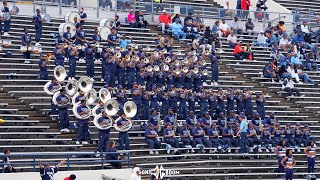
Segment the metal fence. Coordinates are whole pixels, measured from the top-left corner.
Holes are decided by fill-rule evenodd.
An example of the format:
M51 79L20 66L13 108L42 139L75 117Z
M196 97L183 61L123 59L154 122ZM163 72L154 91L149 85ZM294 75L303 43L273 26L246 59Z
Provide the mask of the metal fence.
M3 174L5 170L5 166L10 165L17 168L18 167L30 167L34 173L38 168L38 163L39 159L41 159L43 163L44 162L54 165L58 164L59 163L49 159L52 158L62 160L66 160L65 166L64 164L61 168L66 168L66 170L70 170L70 168L73 168L72 165L90 165L94 164L101 167L101 169L104 169L106 164L112 162L124 162L126 163L128 168L130 167L130 153L127 151L122 151L123 154L127 154L125 159L117 160L109 160L105 159L105 155L110 154L116 154L116 152L98 153L100 154L100 158L89 158L97 154L95 153L89 153L91 152L85 153L52 153L30 154L26 153L16 154L10 154L8 155L4 154L0 154L0 159L4 159L4 157L9 157L11 162L7 164L3 161L1 162L2 172ZM19 162L15 162L15 160L19 160ZM80 161L79 158L83 158Z

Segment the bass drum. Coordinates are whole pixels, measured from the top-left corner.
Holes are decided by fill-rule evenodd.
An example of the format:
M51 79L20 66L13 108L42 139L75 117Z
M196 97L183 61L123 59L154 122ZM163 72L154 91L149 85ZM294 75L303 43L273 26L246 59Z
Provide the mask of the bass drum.
M80 14L79 13L75 11L70 11L72 12L68 12L65 16L65 22L69 22L73 23L74 21L74 17L77 17L78 21L80 18Z
M109 18L110 19L103 19L101 20L99 25L101 26L99 27L107 27L111 29L114 27L115 27L115 23L113 19Z
M67 27L71 27L71 31L70 32L72 37L74 37L76 33L76 28L74 24L67 22L68 23L64 23L60 24L59 29L60 30L58 30L61 37L62 37L65 32L67 31Z
M111 29L107 27L100 27L99 30L99 34L101 37L101 39L106 40L108 40L108 35L111 34Z

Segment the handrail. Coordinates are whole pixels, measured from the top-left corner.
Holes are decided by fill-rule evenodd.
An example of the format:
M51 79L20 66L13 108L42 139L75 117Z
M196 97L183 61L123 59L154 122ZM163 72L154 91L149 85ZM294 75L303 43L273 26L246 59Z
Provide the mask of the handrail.
M38 160L36 159L45 159L53 156L58 159L65 160L67 160L65 164L68 172L70 169L70 165L93 164L93 163L98 165L99 164L101 165L101 169L105 169L104 168L105 163L116 162L126 162L128 169L130 166L130 152L128 151L121 151L121 153L126 154L127 158L119 160L111 160L105 159L105 155L112 154L119 154L119 152L105 152L95 153L91 152L69 153L45 153L41 154L23 153L18 153L14 154L14 153L8 155L4 154L0 154L0 158L2 159L5 157L31 157L32 159L33 160L28 160L25 163L23 159L20 160L23 162L14 162L6 163L3 161L1 162L2 172L3 174L4 172L6 164L7 165L19 165L32 166L32 171L35 172L37 168L38 164ZM72 160L72 158L79 158L79 156L89 156L93 157L96 155L100 155L100 158L98 158L87 160ZM51 164L54 164L53 160L52 162L48 162Z

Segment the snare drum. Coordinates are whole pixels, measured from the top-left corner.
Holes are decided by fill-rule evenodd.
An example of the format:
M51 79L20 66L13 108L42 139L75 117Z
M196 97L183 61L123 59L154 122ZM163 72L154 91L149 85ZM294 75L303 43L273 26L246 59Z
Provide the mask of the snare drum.
M71 28L70 32L72 37L74 37L76 33L76 29L75 25L69 22L64 23L60 24L59 29L58 31L61 37L62 37L65 32L67 32L67 27L71 27Z
M72 11L68 13L65 15L65 22L69 22L73 23L74 21L74 17L77 17L78 21L80 18L80 14L79 13L75 11Z
M30 46L28 46L28 51L32 51L34 49Z
M27 52L27 46L21 46L20 48L20 52Z
M99 30L99 34L101 37L101 39L106 40L108 40L108 35L111 34L111 29L107 27L100 27Z
M114 26L115 28L115 23L113 19L109 18L110 19L102 19L100 22L100 27L109 27L111 30Z

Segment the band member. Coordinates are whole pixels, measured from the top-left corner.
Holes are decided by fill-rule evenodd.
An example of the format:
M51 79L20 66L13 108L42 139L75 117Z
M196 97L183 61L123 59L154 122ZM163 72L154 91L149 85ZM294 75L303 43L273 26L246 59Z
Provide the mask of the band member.
M256 98L257 112L259 113L262 120L265 120L265 110L264 103L265 105L265 100L264 96L260 93L258 93L256 94Z
M273 140L271 138L271 130L272 130L269 126L268 124L264 124L264 126L261 132L260 140L261 139L263 143L263 144L266 149L266 152L270 152L270 151L275 144Z
M118 34L116 29L114 28L111 29L111 34L108 35L108 40L107 40L110 47L115 47L117 43L118 43L120 39L120 35Z
M30 50L29 52L28 47L31 47L31 41L32 43L31 35L28 34L28 29L26 28L25 27L24 32L26 33L21 36L22 46L26 46L27 50L26 48L26 52L23 52L24 58L26 59L24 63L28 64L30 63L29 58L30 60ZM1 33L1 28L0 30L0 35Z
M68 77L69 75L68 79L71 80L75 80L76 70L77 65L76 58L78 55L79 54L78 51L77 47L73 45L71 45L67 51L68 53L67 52L69 59L69 72Z
M308 168L308 173L314 173L315 161L316 157L315 159L317 153L316 151L316 147L313 141L309 141L307 144L307 146L304 151L304 152L307 156Z
M61 38L63 43L67 43L68 44L73 43L72 36L71 32L70 34L71 28L72 27L67 27L67 31L63 33L63 36Z
M287 180L291 180L293 179L293 175L294 171L293 168L296 164L296 162L293 156L292 155L292 151L291 149L287 149L286 152L286 156L282 159L281 164L285 169L285 179Z
M134 82L133 84L133 88L131 89L132 99L135 104L136 104L137 108L137 113L134 118L135 119L140 119L141 113L141 108L144 108L140 106L142 105L142 103L141 98L143 94L142 91L141 85L138 85L137 82Z
M221 149L221 140L219 138L219 129L218 131L216 123L212 123L212 124L209 130L208 131L209 140L212 142L212 146L214 147L218 149ZM213 153L216 152L216 149L213 152Z
M203 116L200 120L201 126L205 132L207 134L208 134L210 127L210 126L212 123L212 119L210 115L209 116L209 112L205 112L203 115Z
M97 153L102 152L107 152L107 145L109 141L110 135L110 128L106 129L99 129L98 131L99 143L98 141ZM98 124L101 126L104 126L110 124L110 121L114 121L112 117L107 115L105 111L104 112L103 110L102 115L98 120Z
M87 141L87 140L89 137L89 131L88 133L89 127L89 118L87 119L78 119L78 132L76 144L80 144L80 141L83 144L90 144ZM81 104L78 108L77 106L77 112L80 116L85 115L90 113L90 109L89 111L88 107L86 103L86 100L80 100Z
M39 66L39 79L42 80L48 80L48 76L47 65L49 65L49 62L46 55L42 54L40 58L40 60L38 64Z
M294 147L294 139L293 137L294 133L294 129L292 128L290 123L287 123L287 124L284 131L285 139L287 148L288 147Z
M5 0L3 2L3 6L1 10L3 14L4 20L4 30L3 28L4 33L3 36L8 36L11 34L7 33L10 31L10 27L11 15L12 14L9 9L8 6L7 1Z
M75 22L73 22L76 28L77 31L79 29L81 24L80 23L77 17L74 17L73 21Z
M92 37L92 40L95 45L97 45L101 42L101 35L100 37L98 28L96 28L94 33ZM101 59L100 58L100 52L98 50L97 46L95 46L94 53L95 51L95 57L93 57L97 60Z
M273 131L272 129L273 141L276 143L274 144L279 144L282 140L281 135L283 134L283 130L281 128L279 123L276 123L274 126Z
M85 53L86 68L86 72L87 76L91 78L92 81L94 81L94 52L92 46L93 45L88 45L88 47L86 47L84 51Z
M253 126L253 125L250 121L248 125L250 127L247 130L247 136L248 146L251 147L255 148L258 147L258 152L262 152L262 151L260 147L261 147L261 138L260 140L257 136L257 132Z
M59 66L64 66L64 57L65 51L63 46L58 44L57 42L53 51L53 54L55 58L55 66L61 65Z
M230 119L230 120L226 117L225 116L223 112L220 112L219 115L217 122L218 128L220 132L223 132L223 129L228 126L227 125L228 122L231 126L232 127L234 127L235 123L235 121L231 121L234 119Z
M172 109L171 108L168 110L168 114L164 117L164 126L166 127L168 123L171 123L173 126L175 123L175 119L174 114Z
M123 132L119 132L119 149L122 150L123 150L124 145L126 150L130 150L130 144L129 135L127 131ZM131 121L132 124L132 120L130 118L126 118L126 116L124 112L120 112L119 115L119 120L117 122L117 126L120 128L127 125Z
M51 81L51 83L48 87L48 90L51 91L52 91L59 88L60 87L58 82L54 77ZM52 115L53 115L57 113L57 107L53 102L51 98L51 112L48 113Z
M256 130L257 134L260 134L260 130L262 127L262 121L259 115L259 113L254 113L253 118L252 117L251 123L252 123L255 130Z
M172 127L172 125L169 121L167 124L167 126L164 130L163 134L164 138L164 142L171 145L171 146L175 148L179 148L179 143L178 139L175 138L175 132ZM175 152L178 150L174 150Z
M148 145L149 149L151 149L149 153L150 154L159 154L157 150L154 151L156 152L153 152L154 149L159 149L161 145L161 141L160 143L157 138L158 137L157 130L154 130L154 125L152 123L148 123L148 127L145 131L145 139Z
M243 96L239 89L237 90L238 92L235 96L235 98L237 106L237 114L240 114L238 113L243 112L244 108L243 103Z
M305 140L307 142L311 140L313 141L315 146L316 146L316 142L314 136L311 135L311 130L309 129L309 125L307 124L304 125L303 133L304 133L303 137Z
M195 147L196 145L195 141L191 139L192 137L190 132L192 132L189 128L188 130L188 125L186 121L185 123L184 121L183 126L180 130L180 136L181 140L185 147L192 146L190 147ZM191 152L193 153L195 152L193 148L191 148Z
M80 7L80 24L83 25L84 25L86 20L87 20L87 15L84 11L84 10L83 6L81 9Z
M217 101L217 106L218 104L216 111L217 114L220 114L220 112L224 112L225 108L224 99L225 101L225 96L222 90L222 88L218 88L218 91L216 95Z
M41 46L40 42L39 44L41 38L42 30L42 26L43 20L41 16L39 8L38 10L37 8L36 13L33 17L32 23L36 24L35 25L35 38L36 44L34 45L38 46Z
M111 52L111 49L107 49L103 54L102 52L102 67L105 63L105 67L104 71L103 76L105 82L105 86L110 87L114 87L115 85L115 76L117 72L117 62L116 55L113 55L113 52ZM118 80L118 85L123 85L119 82Z
M202 115L206 112L208 111L208 99L207 94L202 86L199 87L199 92L197 96L198 96L200 108L200 114Z
M283 141L280 141L274 152L278 157L278 173L284 173L284 165L281 163L284 158L286 155L286 151L287 149L285 145L285 143L286 145L285 140L281 140ZM279 175L278 176L279 178Z
M218 61L218 57L215 53L215 51L212 51L212 54L209 55L209 57L211 61L212 77L211 82L212 82L214 86L219 86L218 82L219 76L219 70Z
M294 129L294 134L295 150L296 148L297 152L300 152L301 151L299 147L303 147L306 143L304 139L303 138L303 133L301 128L301 124L297 122L296 125L296 127Z
M42 163L39 159L39 163L40 175L43 180L49 180L54 178L54 174L57 173L59 167L63 165L64 163L65 165L65 160L63 160L58 164L53 167L51 167L49 163L45 163L45 165L42 165Z
M159 100L158 91L155 85L154 84L152 91L150 93L150 108L153 109L157 110L157 111L159 110L159 106L158 101Z
M251 94L245 87L244 91L244 95L243 93L244 97L243 99L245 114L248 118L249 119L251 119L253 116L252 117L253 113L253 107L251 98Z
M150 98L148 93L150 92L144 91L143 94L142 98L141 96L142 107L143 107L145 108L141 108L141 119L149 119L150 117L150 113L153 113L149 111L150 107Z
M116 142L112 141L111 140L108 144L107 148L109 153L107 154L107 158L105 159L110 160L111 160L110 164L111 164L113 168L120 169L122 168L122 166L121 162L118 162L118 160L121 160L121 156L120 158L121 153L117 153L116 146Z
M83 25L80 25L80 26L76 33L75 42L76 45L85 45L83 44L87 43L86 36L86 34L84 30L83 29ZM79 52L79 58L82 62L83 61L84 55L84 53L81 49Z
M189 111L189 116L187 117L185 122L187 123L188 128L190 131L191 133L195 127L196 123L197 123L197 119L193 111Z
M78 102L86 99L85 93L79 89L78 93L79 91L79 95L75 98L75 103L77 103Z
M235 147L239 146L238 145L237 139L234 138L234 131L231 127L231 124L229 123L227 123L227 126L223 129L222 134L222 140L224 145L230 154L231 151L232 150L228 148L232 146L233 145Z
M155 109L152 109L151 112L151 114L148 119L148 123L153 125L153 129L157 132L158 132L158 127L159 129L158 124L159 122L157 121L161 121L159 115Z
M211 148L212 146L212 142L208 139L204 137L205 133L203 129L202 130L201 125L199 121L196 125L197 126L193 129L192 134L193 138L197 145L205 145L207 147ZM204 153L205 153L205 150L202 149L201 152Z
M115 91L115 96L117 99L118 104L119 102L119 109L123 109L123 107L125 103L127 100L127 96L126 91L127 93L126 89L123 88L122 85L118 85L118 87Z
M265 119L265 124L268 124L273 128L276 123L278 123L278 121L274 114L274 112L270 112L270 113L269 117Z
M228 88L226 96L227 102L226 109L227 107L227 112L230 112L230 110L234 110L234 101L235 103L234 95L231 88Z
M69 127L69 119L68 104L70 99L69 99L68 95L65 94L66 90L65 89L61 89L60 91L60 95L57 97L58 109L60 121L60 132L70 132Z

